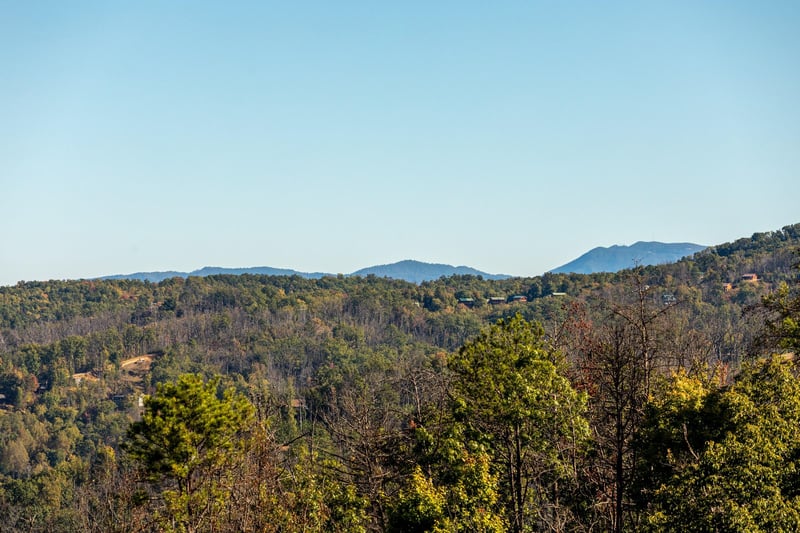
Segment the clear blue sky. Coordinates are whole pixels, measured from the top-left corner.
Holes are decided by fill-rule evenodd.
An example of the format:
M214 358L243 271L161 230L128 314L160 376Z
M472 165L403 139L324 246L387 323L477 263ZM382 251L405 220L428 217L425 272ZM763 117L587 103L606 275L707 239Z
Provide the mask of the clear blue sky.
M0 207L4 229L0 246L0 286L23 280L76 278L154 270L190 270L204 266L268 266L337 273L408 258L469 266L493 273L536 276L595 247L649 240L717 244L800 221L800 2L535 2L191 2L187 1L83 2L0 0Z

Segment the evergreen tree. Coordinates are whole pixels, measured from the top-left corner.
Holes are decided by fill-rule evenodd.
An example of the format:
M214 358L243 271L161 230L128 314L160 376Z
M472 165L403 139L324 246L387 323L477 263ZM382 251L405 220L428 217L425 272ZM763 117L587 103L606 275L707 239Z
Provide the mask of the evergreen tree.
M227 474L229 468L238 458L244 441L242 435L251 421L254 409L247 399L228 388L219 392L219 378L204 382L200 375L181 375L177 382L160 384L155 395L144 400L145 411L141 420L132 424L128 431L128 438L124 446L129 455L140 464L147 479L159 490L165 505L157 511L162 526L169 530L193 532L207 527L219 519L217 512L222 506L227 494L226 485L234 482Z

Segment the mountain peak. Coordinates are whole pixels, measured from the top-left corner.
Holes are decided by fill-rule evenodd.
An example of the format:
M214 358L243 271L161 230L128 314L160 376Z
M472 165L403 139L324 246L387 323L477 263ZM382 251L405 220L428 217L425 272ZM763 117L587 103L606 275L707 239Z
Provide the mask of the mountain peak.
M379 265L362 269L352 273L351 276L366 276L371 275L396 279L401 279L415 283L419 283L454 275L468 275L481 276L487 279L505 279L511 276L499 274L490 274L465 266L455 266L438 263L427 263L409 259L390 264Z
M597 247L582 255L576 259L551 271L555 273L576 273L587 274L601 272L613 272L638 266L644 266L662 264L675 262L682 258L703 250L706 246L690 243L665 243L654 241L639 241L631 245L613 245L609 247Z

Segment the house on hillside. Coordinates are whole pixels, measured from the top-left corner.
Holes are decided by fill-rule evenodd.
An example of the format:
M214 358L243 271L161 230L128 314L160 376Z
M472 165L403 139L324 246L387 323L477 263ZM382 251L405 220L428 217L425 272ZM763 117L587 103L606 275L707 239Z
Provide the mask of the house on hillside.
M739 280L743 283L756 283L760 280L759 279L756 273L746 273L748 274L743 274Z
M458 303L459 305L463 305L468 308L473 308L475 303L475 302L473 298L458 298Z
M487 302L491 305L497 305L506 303L506 299L502 297L490 297Z
M523 295L513 295L508 298L507 302L510 303L524 303L528 301L527 296Z

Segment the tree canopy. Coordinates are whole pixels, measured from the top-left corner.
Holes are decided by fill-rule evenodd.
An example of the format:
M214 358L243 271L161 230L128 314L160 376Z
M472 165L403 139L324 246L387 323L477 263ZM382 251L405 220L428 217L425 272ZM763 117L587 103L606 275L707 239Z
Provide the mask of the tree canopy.
M565 375L564 357L547 344L541 325L528 323L519 315L510 318L500 320L465 345L448 360L449 367L455 374L453 396L457 419L465 428L465 436L486 445L492 457L495 471L501 480L502 493L507 507L507 517L513 531L520 531L546 522L563 509L558 508L560 492L574 480L573 458L588 437L588 425L585 416L587 396L575 390Z
M652 501L646 503L649 525L655 531L682 531L703 532L726 531L797 531L800 527L800 484L798 480L798 461L800 455L800 384L794 364L778 356L748 364L730 387L705 387L696 380L676 376L661 402L653 404L642 435L648 453L642 458L646 476L654 474L650 479ZM662 465L652 472L653 465Z
M177 530L196 531L209 521L209 510L224 493L225 473L237 458L236 452L244 444L244 434L252 418L254 409L247 399L230 388L219 391L219 379L204 381L200 375L187 374L179 377L176 382L159 384L155 395L145 398L142 419L131 424L124 447L128 454L141 465L149 481L166 486L165 497L169 524L176 524Z

